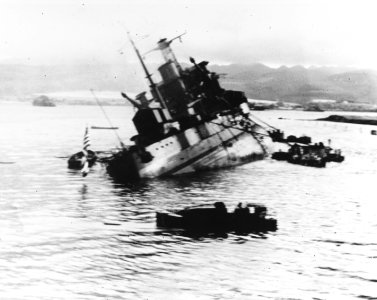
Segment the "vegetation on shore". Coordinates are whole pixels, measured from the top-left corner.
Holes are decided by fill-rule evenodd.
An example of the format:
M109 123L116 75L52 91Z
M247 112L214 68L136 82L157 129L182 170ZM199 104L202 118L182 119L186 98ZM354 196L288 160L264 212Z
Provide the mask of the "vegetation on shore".
M362 116L344 115L331 115L325 118L320 118L316 120L325 121L337 122L348 123L360 124L369 125L377 125L377 116Z

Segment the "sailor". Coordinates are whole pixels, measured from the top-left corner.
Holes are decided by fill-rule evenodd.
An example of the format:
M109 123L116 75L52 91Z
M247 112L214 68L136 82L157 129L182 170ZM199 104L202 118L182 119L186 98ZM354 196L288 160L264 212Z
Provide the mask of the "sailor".
M228 224L227 219L228 221L227 214L228 214L227 209L224 203L222 202L215 202L214 204L215 208L215 212L214 219L213 218L214 225L217 231L221 232L225 232L227 230Z
M225 213L225 214L227 213L227 209L224 203L222 202L215 202L214 205L215 207L217 212L221 213Z
M318 146L319 150L319 156L322 158L326 157L326 150L324 145L321 141Z
M300 155L300 148L298 144L296 143L294 144L293 144L289 150L289 152L293 155Z
M234 211L235 214L238 215L245 215L249 213L250 211L249 212L249 207L247 206L243 207L243 205L240 201L237 206L235 210Z
M246 206L245 208L243 207L241 202L240 202L234 211L234 222L235 230L238 231L243 231L247 225L248 223L247 221L249 217L250 213L249 208Z
M237 213L235 212L240 212L242 209L242 204L243 203L239 202L234 212Z

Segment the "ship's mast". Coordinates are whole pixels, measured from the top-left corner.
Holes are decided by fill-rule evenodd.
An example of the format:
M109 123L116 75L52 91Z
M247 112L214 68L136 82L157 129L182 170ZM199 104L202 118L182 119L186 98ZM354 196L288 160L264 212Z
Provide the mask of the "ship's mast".
M150 84L150 87L152 91L153 96L157 98L159 102L163 105L163 107L167 109L168 108L166 104L157 87L152 78L152 76L149 72L144 62L140 53L131 37L129 33L128 32L128 37L134 49L145 73L148 80Z

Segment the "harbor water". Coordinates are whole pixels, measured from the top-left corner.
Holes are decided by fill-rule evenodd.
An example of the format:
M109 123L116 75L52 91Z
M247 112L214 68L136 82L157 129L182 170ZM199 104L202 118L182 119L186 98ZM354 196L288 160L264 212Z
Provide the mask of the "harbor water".
M119 145L118 137L127 144L135 131L132 125L133 108L109 106L103 107L113 123L109 125L98 106L77 106L35 107L28 103L0 103L0 299L270 299L377 299L377 204L376 200L377 172L377 137L370 134L373 126L312 121L317 118L329 116L329 112L271 111L255 111L258 117L289 134L311 136L314 142L331 142L332 147L341 148L346 160L342 163L329 163L326 168L311 168L268 159L229 169L173 178L148 180L130 184L120 184L113 181L101 164L96 164L85 178L79 171L67 170L67 157L81 149L85 126L119 126L118 136L112 130L90 130L92 150L108 150ZM278 232L263 234L192 237L180 232L170 232L156 229L154 212L167 209L178 209L195 205L211 204L222 200L231 210L240 202L254 202L266 205L271 216L278 220Z

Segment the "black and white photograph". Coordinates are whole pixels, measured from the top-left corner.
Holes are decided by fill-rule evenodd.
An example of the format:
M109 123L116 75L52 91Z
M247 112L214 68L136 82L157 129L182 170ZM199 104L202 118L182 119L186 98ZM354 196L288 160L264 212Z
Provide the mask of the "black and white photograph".
M281 299L288 300L377 299L377 11L377 2L369 0L47 0L0 0L0 300L118 300L129 299L152 300L228 300Z

